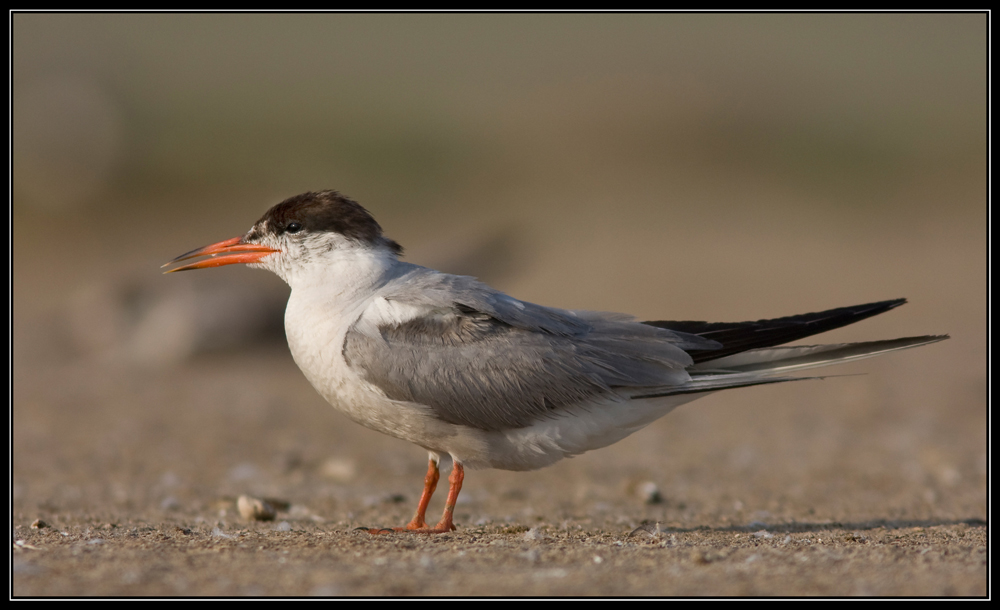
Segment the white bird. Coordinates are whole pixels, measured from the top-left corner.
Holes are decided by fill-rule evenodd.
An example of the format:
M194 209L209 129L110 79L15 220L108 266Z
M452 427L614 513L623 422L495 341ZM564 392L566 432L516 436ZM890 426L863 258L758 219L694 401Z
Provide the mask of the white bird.
M367 210L333 190L296 195L270 208L245 235L194 250L163 266L204 255L209 258L170 270L177 271L243 263L273 271L292 287L285 314L285 329L292 356L310 383L328 402L357 423L423 447L430 455L423 493L412 521L403 530L431 533L454 531L453 510L464 479L464 467L532 470L618 441L689 401L717 390L796 380L787 373L941 341L947 335L828 345L775 347L864 319L905 303L900 299L757 322L725 323L653 321L643 323L623 314L555 309L515 299L470 277L450 275L398 260L403 248L388 238ZM453 462L444 514L436 527L426 525L425 511L439 479L438 461L447 454Z

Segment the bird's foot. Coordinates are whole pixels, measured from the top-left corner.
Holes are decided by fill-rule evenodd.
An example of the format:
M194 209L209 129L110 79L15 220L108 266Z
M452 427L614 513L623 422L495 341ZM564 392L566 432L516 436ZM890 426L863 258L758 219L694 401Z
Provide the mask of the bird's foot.
M453 520L454 509L464 478L464 469L460 462L455 461L449 480L449 492L442 517L436 526L428 527L425 521L425 511L438 481L439 474L437 462L431 457L425 481L425 487L415 515L407 526L394 528L357 528L373 535L396 532L403 532L423 534L434 534L447 533L456 530Z

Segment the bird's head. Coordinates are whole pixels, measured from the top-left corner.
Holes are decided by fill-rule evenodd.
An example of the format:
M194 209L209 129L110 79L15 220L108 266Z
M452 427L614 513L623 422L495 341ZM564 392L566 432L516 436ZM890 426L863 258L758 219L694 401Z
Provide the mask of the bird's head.
M399 244L383 236L381 227L361 205L335 191L307 192L287 199L268 210L245 235L218 242L181 255L163 266L199 257L208 257L196 262L171 269L165 273L242 263L272 271L291 284L296 277L304 274L313 275L312 269L336 267L340 263L351 265L383 259L394 260L403 252Z

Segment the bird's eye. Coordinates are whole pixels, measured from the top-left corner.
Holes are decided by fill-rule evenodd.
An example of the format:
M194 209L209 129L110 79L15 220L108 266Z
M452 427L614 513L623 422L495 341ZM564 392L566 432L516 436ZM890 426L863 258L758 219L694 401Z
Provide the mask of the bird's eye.
M297 222L290 222L286 227L286 231L289 233L298 233L302 228L301 224Z

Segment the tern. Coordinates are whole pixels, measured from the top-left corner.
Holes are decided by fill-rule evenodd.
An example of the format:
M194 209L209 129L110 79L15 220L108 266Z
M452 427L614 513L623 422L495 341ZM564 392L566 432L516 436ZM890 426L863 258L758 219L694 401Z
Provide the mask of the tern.
M810 368L846 362L943 340L947 334L842 344L790 346L784 344L876 315L905 303L905 298L753 322L639 321L625 314L551 308L516 299L471 277L452 275L401 261L402 247L384 235L381 227L363 206L333 190L303 193L273 206L243 235L188 252L163 266L198 257L208 258L171 269L165 273L242 263L274 272L291 287L284 320L290 353L309 382L329 403L358 424L423 447L430 454L423 492L412 520L403 528L368 530L440 533L455 530L453 515L466 467L532 470L619 441L686 403L714 391L804 379L787 374ZM450 456L453 463L443 516L434 528L425 523L425 512L438 481L441 456Z

